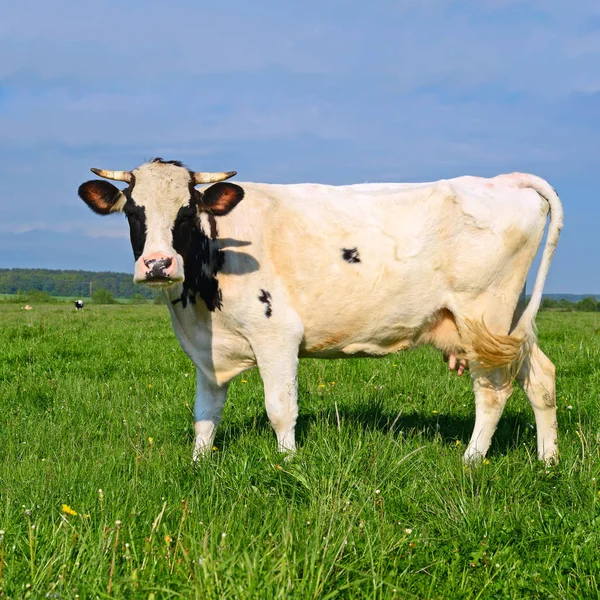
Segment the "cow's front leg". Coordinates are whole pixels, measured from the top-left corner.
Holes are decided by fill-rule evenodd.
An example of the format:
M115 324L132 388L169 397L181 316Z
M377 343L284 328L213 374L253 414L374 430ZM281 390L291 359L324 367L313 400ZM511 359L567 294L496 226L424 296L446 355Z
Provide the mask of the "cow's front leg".
M195 445L192 459L197 460L202 456L211 452L216 429L222 418L222 414L228 388L228 384L219 386L214 383L202 372L198 367L196 379L197 383L194 407L194 413Z
M464 461L469 464L484 458L491 443L492 438L506 403L512 392L512 380L508 373L505 369L498 369L491 371L482 371L472 364L471 371L475 395L476 415L475 425L471 439L464 456Z

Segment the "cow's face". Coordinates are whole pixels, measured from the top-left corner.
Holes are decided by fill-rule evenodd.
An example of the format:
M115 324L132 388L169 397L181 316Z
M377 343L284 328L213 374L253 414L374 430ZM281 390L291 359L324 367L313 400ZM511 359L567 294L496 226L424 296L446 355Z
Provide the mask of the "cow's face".
M163 286L184 281L184 262L192 230L199 211L217 216L228 214L244 196L243 188L231 183L217 183L201 192L194 187L198 184L222 180L234 176L236 172L211 174L191 172L179 162L155 159L130 172L91 170L101 176L128 182L129 186L123 190L104 180L92 180L81 185L78 191L79 195L95 213L105 215L114 212L124 212L129 222L131 242L135 261L134 282Z

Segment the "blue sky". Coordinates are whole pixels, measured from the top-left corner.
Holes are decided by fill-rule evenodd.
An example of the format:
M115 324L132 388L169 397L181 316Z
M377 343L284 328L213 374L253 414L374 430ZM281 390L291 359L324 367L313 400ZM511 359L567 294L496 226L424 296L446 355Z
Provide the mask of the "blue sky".
M520 0L292 1L220 2L131 0L86 2L23 0L4 9L0 29L0 267L37 267L132 271L133 259L123 216L97 217L77 198L77 185L92 177L89 167L128 170L155 156L182 160L195 170L237 170L240 181L350 183L370 181L423 181L467 174L487 176L516 170L533 172L549 180L564 201L565 226L545 291L600 294L600 199L595 177L600 171L600 3L596 0Z

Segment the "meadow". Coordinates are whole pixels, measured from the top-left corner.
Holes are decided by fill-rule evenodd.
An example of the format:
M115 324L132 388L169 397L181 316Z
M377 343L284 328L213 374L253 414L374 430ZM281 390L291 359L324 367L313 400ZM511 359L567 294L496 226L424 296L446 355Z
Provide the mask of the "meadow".
M596 598L600 589L600 313L541 313L538 318L541 346L556 364L561 463L549 469L537 462L533 414L522 391L516 391L507 406L486 462L474 469L460 462L475 421L470 379L449 373L438 352L425 348L376 360L302 361L299 376L300 410L297 456L283 462L264 412L262 386L257 370L234 379L211 458L192 464L194 367L178 346L164 306L90 306L78 313L69 305L37 305L30 312L9 304L0 307L0 597L15 598L386 598Z

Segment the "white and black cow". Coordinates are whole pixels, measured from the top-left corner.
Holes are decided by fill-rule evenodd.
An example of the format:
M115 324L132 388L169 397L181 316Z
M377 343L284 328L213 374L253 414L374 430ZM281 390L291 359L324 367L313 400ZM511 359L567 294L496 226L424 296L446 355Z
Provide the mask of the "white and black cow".
M84 307L84 302L82 300L78 300L74 301L75 310L82 310Z
M280 185L222 182L236 173L193 173L178 162L155 159L130 172L91 170L100 176L129 183L123 191L103 179L85 182L79 189L79 195L97 214L124 212L129 222L135 263L134 281L164 287L173 327L182 347L197 367L194 458L209 451L222 413L229 381L244 370L258 365L264 384L266 409L282 451L295 450L294 432L297 415L297 370L299 357L333 358L382 355L423 344L430 344L469 363L476 403L475 427L464 458L469 461L485 456L516 376L532 404L537 424L539 458L548 461L557 459L557 441L554 366L537 345L534 321L563 220L561 201L547 182L532 175L517 173L490 178L466 177L421 184L367 184L336 187L310 184ZM515 314L520 291L541 241L550 214L548 234L528 308ZM195 185L219 182L198 191Z

